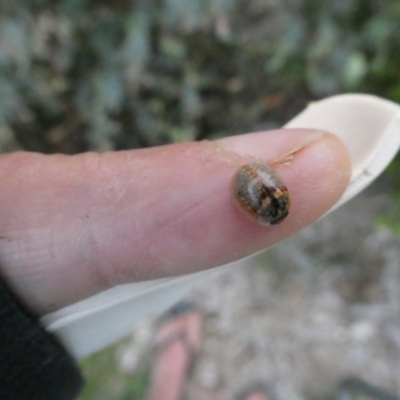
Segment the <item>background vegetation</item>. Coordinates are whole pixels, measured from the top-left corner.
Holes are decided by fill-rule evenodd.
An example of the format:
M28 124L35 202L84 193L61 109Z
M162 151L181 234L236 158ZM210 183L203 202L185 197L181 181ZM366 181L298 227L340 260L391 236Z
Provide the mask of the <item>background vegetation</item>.
M59 152L71 154L89 150L101 151L152 146L178 141L212 138L263 128L279 126L304 107L311 100L347 91L358 91L372 93L400 102L400 2L396 0L139 0L0 0L0 152L24 149L48 153ZM138 377L116 377L111 371L113 349L84 362L85 371L92 377L82 398L141 398L147 378L145 371Z
M74 153L91 149L100 151L151 146L182 140L197 140L242 132L262 126L277 126L301 109L309 100L347 91L365 91L400 101L400 24L400 3L395 0L345 0L330 2L311 0L262 1L258 0L60 0L0 1L0 148L4 151L20 148L36 151Z

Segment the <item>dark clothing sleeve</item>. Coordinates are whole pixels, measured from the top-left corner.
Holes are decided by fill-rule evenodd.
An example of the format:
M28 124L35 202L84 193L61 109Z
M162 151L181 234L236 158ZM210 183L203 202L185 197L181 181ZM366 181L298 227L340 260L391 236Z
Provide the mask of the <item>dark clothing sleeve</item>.
M71 400L76 398L82 388L83 380L75 362L55 337L44 329L36 318L20 304L18 300L0 279L0 399L15 400Z

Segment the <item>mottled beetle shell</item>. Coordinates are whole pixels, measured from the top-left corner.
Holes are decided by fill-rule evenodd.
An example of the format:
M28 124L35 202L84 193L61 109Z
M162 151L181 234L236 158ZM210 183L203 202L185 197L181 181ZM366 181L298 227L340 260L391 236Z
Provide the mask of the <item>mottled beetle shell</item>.
M263 225L273 225L281 223L288 215L290 204L289 194L287 189L275 172L271 167L265 164L256 163L252 163L240 167L236 173L233 180L233 196L236 204L250 217Z

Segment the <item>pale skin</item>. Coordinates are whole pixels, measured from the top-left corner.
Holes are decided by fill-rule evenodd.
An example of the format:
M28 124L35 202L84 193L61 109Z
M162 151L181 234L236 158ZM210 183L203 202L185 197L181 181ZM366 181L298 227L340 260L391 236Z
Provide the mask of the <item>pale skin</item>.
M337 202L349 182L351 167L348 153L342 142L333 135L306 130L280 130L230 137L217 142L185 143L148 149L100 154L90 153L74 156L54 155L50 156L21 152L0 156L0 274L10 287L35 314L42 315L119 284L198 271L240 259L270 246L292 235L320 217ZM290 192L291 204L289 216L279 226L262 226L247 218L233 203L230 185L236 169L254 160L272 163Z

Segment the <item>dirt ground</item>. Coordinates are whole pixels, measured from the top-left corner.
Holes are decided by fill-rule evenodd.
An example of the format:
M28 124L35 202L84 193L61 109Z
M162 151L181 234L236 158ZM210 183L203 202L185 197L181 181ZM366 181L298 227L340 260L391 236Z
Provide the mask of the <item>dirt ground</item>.
M308 399L337 399L338 384L345 378L356 377L400 395L400 242L387 228L376 225L377 218L383 211L388 212L393 208L385 184L379 183L339 210L329 215L280 245L257 257L241 263L229 270L215 273L201 282L189 297L204 311L205 317L203 346L188 384L187 400L231 400L237 392L252 383L260 381L268 385L275 400ZM150 338L152 324L148 323L136 333L136 339L131 343L143 343L143 335Z

